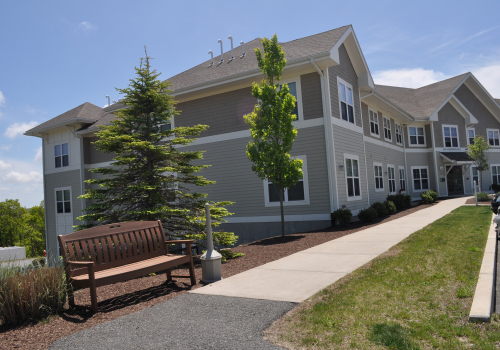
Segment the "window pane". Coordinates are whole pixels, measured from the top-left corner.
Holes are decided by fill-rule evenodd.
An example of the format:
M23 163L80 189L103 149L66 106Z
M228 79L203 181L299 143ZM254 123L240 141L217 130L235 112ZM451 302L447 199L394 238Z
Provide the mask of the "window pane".
M358 167L358 161L353 159L353 161L352 159L353 176L357 177L359 176Z
M453 137L457 137L457 129L455 128L451 128L451 136Z
M62 166L68 166L69 164L69 156L67 155L63 155L62 158Z
M414 180L414 186L415 190L421 190L421 188L420 181L418 180Z
M360 196L360 185L359 178L355 178L354 181L354 186L355 196Z
M458 140L457 138L453 138L452 141L453 147L458 147Z
M291 186L288 190L288 201L298 201L303 200L305 199L304 190L304 185L302 180L295 185Z
M378 136L379 134L379 129L378 124L375 124L375 132Z
M429 188L428 185L428 180L426 179L422 179L422 189L427 190Z
M345 85L339 82L339 87L340 97L341 101L346 102L347 102L346 97L345 89Z
M468 132L469 137L474 138L474 130L469 129Z
M68 190L64 190L64 201L69 201L70 199L70 191Z
M349 105L348 108L348 114L349 120L348 120L349 122L354 123L353 107Z
M294 82L289 82L291 83L287 83L289 90L289 91L293 96L297 98L297 94L296 83Z
M70 202L64 202L64 212L66 213L70 213L71 211L71 206Z
M426 143L424 141L424 137L422 136L418 136L418 144L424 145L422 144Z
M347 103L351 105L353 105L353 99L352 90L350 88L346 87L347 97L346 95L347 99Z
M417 144L417 137L415 136L410 136L410 143L413 144Z
M172 127L171 123L166 123L168 124L164 124L160 126L160 129L162 132L167 131L172 129Z
M63 201L63 198L62 191L56 191L56 201Z
M412 135L416 135L416 128L414 127L409 127L409 134Z
M427 173L427 169L423 168L421 170L420 168L421 177L424 178L428 178Z
M346 159L346 168L347 176L352 176L352 168L351 159Z
M68 155L68 143L64 143L63 145L62 143L62 155Z
M445 147L451 147L451 139L449 137L445 137Z
M347 111L347 105L343 102L341 102L341 110L342 116L341 114L342 119L347 121L348 120Z
M61 166L61 156L57 156L59 157L55 157L55 166L56 168L60 168Z
M269 198L269 202L279 202L280 200L280 198L277 186L271 183L269 183L268 186Z
M354 196L354 186L352 177L347 179L347 184L348 196L350 197Z
M58 202L57 205L57 213L64 213L63 206L63 202Z
M422 135L423 137L424 133L424 129L419 127L418 129L417 127L417 131L419 136Z
M61 154L61 146L59 145L58 145L54 146L55 157L56 156L60 156Z
M450 131L449 127L444 127L444 135L448 137L450 136Z
M420 179L420 173L419 169L413 169L413 178L416 179Z
M495 175L497 174L497 167L493 166L492 169L492 174ZM477 174L477 170L475 167L474 169L476 172Z

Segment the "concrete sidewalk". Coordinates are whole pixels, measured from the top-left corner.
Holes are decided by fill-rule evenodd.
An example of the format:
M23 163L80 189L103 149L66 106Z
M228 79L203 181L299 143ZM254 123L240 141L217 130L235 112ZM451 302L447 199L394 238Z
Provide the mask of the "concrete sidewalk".
M189 293L292 302L301 302L353 271L362 266L412 234L464 204L467 198L462 197L443 201L434 206L416 212L395 220L345 236L255 268L195 290Z

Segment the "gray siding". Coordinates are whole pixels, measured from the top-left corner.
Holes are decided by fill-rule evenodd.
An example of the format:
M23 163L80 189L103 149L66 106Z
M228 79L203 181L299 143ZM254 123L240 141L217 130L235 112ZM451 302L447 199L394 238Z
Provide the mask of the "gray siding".
M329 79L331 100L331 104L332 116L340 119L339 101L337 77L339 77L352 85L353 91L355 122L356 126L362 126L360 106L358 82L358 78L345 48L343 44L339 49L340 59L340 65L328 68Z
M378 115L380 137L375 137L371 135L370 130L369 111L368 113L369 106L362 102L361 105L362 114L363 122L364 136L372 138L376 140L380 140L386 143L394 145L402 148L402 145L398 145L396 142L395 125L395 120L386 115L390 119L391 125L391 136L392 136L391 140L386 140L384 136L383 119L383 113L379 111L376 111Z
M417 147L413 146L410 148L432 148L432 137L431 126L432 125L428 124L424 126L424 131L426 143L426 147ZM410 147L409 146L409 137L408 126L404 126L404 140L406 148ZM417 125L420 126L422 125Z
M458 128L458 135L459 147L466 147L467 145L466 135L465 120L459 112L448 102L438 113L438 121L434 122L434 126L435 138L436 147L445 147L444 143L443 134L443 130L442 125L456 125Z
M429 185L430 189L437 191L436 180L433 157L432 152L421 152L415 153L411 152L406 154L407 160L408 189L408 194L412 196L412 198L419 198L421 194L421 191L413 191L413 175L411 167L420 166L428 167Z
M301 75L301 84L302 94L303 108L304 120L319 118L323 118L322 92L321 91L321 80L319 74L315 73L309 73L311 74Z
M115 156L114 152L110 153L106 153L101 151L97 149L93 143L99 139L96 137L89 137L91 138L83 137L84 157L84 164L95 164L104 162L108 162L112 161Z

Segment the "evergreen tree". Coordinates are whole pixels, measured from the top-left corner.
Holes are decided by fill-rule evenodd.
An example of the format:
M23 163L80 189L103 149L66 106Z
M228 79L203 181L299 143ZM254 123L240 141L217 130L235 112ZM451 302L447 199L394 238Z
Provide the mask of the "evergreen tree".
M293 113L295 108L295 98L290 92L287 84L280 85L279 81L286 63L283 51L275 34L270 41L265 37L262 41L264 52L264 57L259 48L255 48L258 64L265 77L259 84L254 83L252 87L252 96L258 99L259 103L255 105L254 111L244 117L246 122L249 126L253 140L247 146L247 154L252 163L252 170L262 179L266 179L273 184L279 194L280 202L282 236L285 235L283 202L285 190L298 182L302 176L302 160L292 158L289 153L297 133L297 128L292 125L292 121L298 117Z
M192 165L193 161L201 160L203 151L182 151L178 146L190 144L208 126L204 125L170 128L165 126L169 124L174 116L181 118L175 108L175 100L169 95L171 83L157 79L161 73L151 70L150 61L146 51L146 58L141 60L140 68L135 67L136 75L125 89L116 89L124 96L123 101L126 108L117 111L115 119L108 126L101 126L97 133L98 141L94 142L97 149L107 153L114 152L115 156L110 167L91 169L91 172L103 175L100 179L85 180L91 186L82 197L92 203L85 209L86 213L78 219L84 222L78 229L118 222L135 221L161 220L166 233L169 237L193 238L201 242L205 237L205 194L192 191L197 187L214 184L198 174L209 165ZM232 202L211 203L210 215L214 226L218 226L229 213L224 207ZM215 243L226 246L234 244L237 239L232 232L214 232Z

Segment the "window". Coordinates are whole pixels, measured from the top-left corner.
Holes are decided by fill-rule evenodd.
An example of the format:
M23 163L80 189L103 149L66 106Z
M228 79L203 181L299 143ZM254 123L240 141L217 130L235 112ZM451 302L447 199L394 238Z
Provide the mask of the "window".
M400 124L395 124L395 128L396 142L398 144L402 144L402 128Z
M387 140L392 140L391 128L391 124L390 119L384 116L383 117L384 137Z
M350 200L361 199L360 185L359 156L345 155L344 154L345 162L346 184L348 201Z
M71 197L69 188L64 190L56 190L56 208L57 214L60 214L71 213Z
M62 143L64 144L56 145L54 146L55 162L55 166L56 168L65 167L69 165L69 160L68 143Z
M475 133L475 129L473 128L468 128L467 131L467 138L469 146L474 144Z
M160 125L160 131L162 132L172 130L172 123L168 123Z
M351 123L354 123L354 110L352 86L343 81L339 80L338 82L339 90L340 110L341 118L342 119Z
M392 194L396 193L396 186L395 175L395 171L394 166L389 166L389 164L387 168L388 170L388 176L389 188L389 192Z
M487 129L488 139L489 144L492 146L498 146L500 145L499 138L499 130L497 129Z
M472 188L474 193L474 181L476 182L476 186L480 185L479 184L479 179L477 167L473 166L471 167L472 181ZM493 173L493 170L492 171Z
M284 205L305 205L309 204L308 180L307 169L307 163L306 156L298 156L303 162L303 178L299 180L296 184L284 190L284 197L283 201ZM264 184L265 206L279 206L280 202L280 196L278 186L274 184L269 180L264 180Z
M400 188L403 192L404 191L406 190L406 186L405 171L404 167L401 167L400 165L399 170Z
M424 128L422 127L409 127L410 145L425 145Z
M500 166L496 165L492 166L491 165L492 175L492 182L495 184L500 184Z
M455 148L459 147L458 134L458 126L444 125L443 126L444 147L449 148Z
M369 109L370 130L371 135L379 137L379 131L378 116L377 112L373 111L374 110Z
M428 190L429 188L428 168L426 167L412 167L413 181L413 191L415 192L419 192Z
M383 171L382 164L380 163L374 163L374 167L375 187L375 191L383 191L384 187L383 178Z

